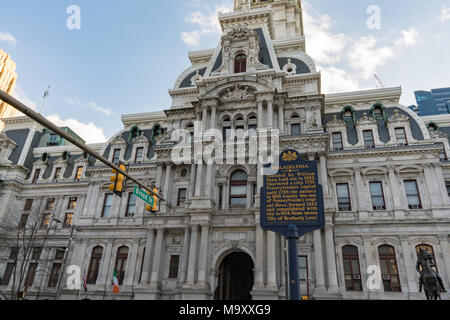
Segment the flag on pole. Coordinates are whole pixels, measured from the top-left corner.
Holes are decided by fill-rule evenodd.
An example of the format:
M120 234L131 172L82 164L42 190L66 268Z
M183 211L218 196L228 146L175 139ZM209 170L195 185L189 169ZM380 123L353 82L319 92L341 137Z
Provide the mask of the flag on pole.
M113 279L113 293L114 293L118 294L119 292L119 283L116 270L114 270Z

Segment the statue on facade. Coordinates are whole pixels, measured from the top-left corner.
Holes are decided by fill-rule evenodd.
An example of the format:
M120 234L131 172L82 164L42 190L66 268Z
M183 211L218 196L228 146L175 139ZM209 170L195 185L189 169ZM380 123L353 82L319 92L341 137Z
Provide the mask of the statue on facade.
M433 257L427 250L421 249L420 250L417 255L418 257L416 265L416 269L420 274L419 292L422 292L422 286L424 287L425 293L427 300L436 300L440 299L440 288L443 292L447 292L445 288L442 280L438 273L433 270L434 265L433 261Z

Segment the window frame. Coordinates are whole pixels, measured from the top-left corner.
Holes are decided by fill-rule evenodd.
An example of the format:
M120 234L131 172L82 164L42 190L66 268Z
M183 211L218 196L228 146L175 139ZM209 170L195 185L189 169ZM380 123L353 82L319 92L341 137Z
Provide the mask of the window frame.
M235 74L239 73L243 73L247 72L247 55L240 53L241 54L237 54L234 59L234 72Z
M423 206L420 194L420 189L419 191L417 180L405 180L403 181L405 193L409 209L413 210L416 209L423 209ZM418 194L408 194L406 187L406 184L409 183L413 183L413 181L415 185L415 189L417 193ZM409 197L414 197L412 196L416 196L419 204L417 208L413 207L417 205L414 205L410 204L409 199Z
M348 212L352 211L352 203L351 199L350 188L349 183L336 183L336 194L337 198L338 210L340 212ZM345 203L344 202L340 202L340 199L345 198L339 196L339 186L346 186L347 190L348 198L348 202ZM347 205L348 203L348 210L343 210L344 206L343 207L344 204Z
M177 197L177 207L179 207L183 204L184 204L187 199L187 188L183 187L182 188L178 188ZM181 198L181 192L184 191L184 199Z
M344 150L343 137L342 132L333 132L332 135L332 139L333 151L342 151ZM335 137L339 137L339 142L337 143L335 139ZM340 144L340 147L337 147L338 143Z
M382 181L370 181L369 184L369 190L371 198L372 206L373 210L377 211L382 210L386 210L386 204L384 190ZM381 196L374 196L372 193L371 185L373 184L377 184L380 186L381 192ZM374 202L373 199L375 198L382 198L383 202L383 205L381 209L378 209L377 206L374 206Z
M129 247L125 246L118 247L117 250L115 264L114 270L116 271L119 285L123 285L123 282L125 278L128 259L129 253ZM126 247L126 254L124 253L120 253L121 249L125 249Z
M120 161L121 150L120 148L116 148L114 149L113 149L111 161L112 162L115 164L118 164ZM117 155L117 161L115 161L116 157L116 153Z
M375 143L373 130L369 129L371 130L363 130L363 140L365 149L373 149L376 147ZM367 139L366 138L366 133L370 133L370 141ZM369 142L370 144L367 143Z
M179 269L180 259L180 255L171 255L170 257L169 270L168 279L177 279L179 275Z
M385 292L402 292L400 277L396 255L395 247L388 245L382 245L378 247L378 254L380 262L382 277L382 281ZM381 254L380 250L384 247L385 248L392 248L393 253L387 254ZM383 274L382 265L385 260L387 264L388 269L388 274ZM392 282L392 277L397 277L398 287L393 287ZM397 273L393 273L392 266L392 260L393 260ZM384 280L385 276L389 276L389 279L385 279Z
M38 181L40 176L41 170L42 169L39 168L35 169L34 175L32 180L32 184L36 184Z
M81 180L83 175L84 167L85 166L78 166L76 170L75 177L76 180Z
M245 199L247 200L248 196L248 175L245 171L241 169L242 170L237 170L232 173L229 180L230 181L229 186L229 204L230 208L243 208L247 206L247 201L246 202L245 204L232 204L234 198L235 199ZM246 192L244 197L244 193L239 194L237 195L233 195L232 192L232 188L235 187L244 186L245 184L245 188ZM242 172L246 175L246 180L232 180L234 175L235 175L240 172Z
M61 179L62 169L61 167L59 167L55 168L55 169L53 177L53 181L56 181Z
M135 163L142 162L144 158L144 147L137 147L136 149L134 161ZM139 155L139 151L141 151L140 157Z
M394 128L394 130L395 135L397 144L405 146L407 146L409 145L407 136L405 127L398 127ZM398 133L399 130L402 130L402 133L404 136L405 143L401 142L399 142L399 138Z
M102 209L101 216L101 218L110 218L110 213L112 206L113 198L113 194L111 193L105 193ZM106 203L108 199L111 199L111 203L108 207L108 216L105 216Z
M86 283L89 284L95 285L98 279L99 272L104 249L102 246L97 246L93 248L92 248L90 260L88 270ZM97 249L101 249L101 251L97 252L94 251Z
M134 217L136 214L136 210L137 198L134 194L134 192L130 192L129 194L128 192L128 197L126 207L125 217ZM134 207L134 212L131 212L130 214L130 207ZM134 201L134 203L132 206L130 202L133 197Z
M341 248L342 254L343 268L344 284L345 282L346 291L350 291L361 292L363 291L361 273L361 265L359 257L359 251L357 246L351 245L346 245ZM352 252L352 254L344 252L344 248L351 248L356 250L356 254ZM356 273L353 269L353 262L357 260L358 269ZM351 276L351 286L352 287L348 286L346 278L347 276ZM349 264L351 273L347 273L346 266L346 261L349 261ZM354 283L359 283L359 289L358 291ZM359 276L359 279L355 278L355 276Z

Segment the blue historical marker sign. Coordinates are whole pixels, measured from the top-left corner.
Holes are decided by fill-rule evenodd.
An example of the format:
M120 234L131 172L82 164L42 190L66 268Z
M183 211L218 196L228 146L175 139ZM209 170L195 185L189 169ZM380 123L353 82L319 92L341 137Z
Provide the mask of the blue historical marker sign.
M324 203L322 186L318 182L317 161L303 161L296 150L288 150L281 153L278 166L270 164L264 166L277 174L264 176L263 185L261 192L260 205L261 209L260 218L261 227L265 230L276 232L287 238L289 243L289 283L291 300L299 300L300 295L298 273L298 263L297 240L300 236L316 230L324 229L325 225Z
M289 225L295 225L299 236L325 227L324 210L324 204L322 187L318 182L318 170L316 161L303 161L297 151L293 150L288 150L281 153L278 168L274 167L272 168L277 174L264 176L260 201L261 213L260 217L261 225L263 229L275 232L287 237L288 229ZM268 167L273 166L270 164L264 167Z

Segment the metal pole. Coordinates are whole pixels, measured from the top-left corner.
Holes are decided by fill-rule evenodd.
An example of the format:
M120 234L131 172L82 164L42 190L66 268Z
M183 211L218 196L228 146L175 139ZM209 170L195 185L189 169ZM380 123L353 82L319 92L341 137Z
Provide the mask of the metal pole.
M298 256L297 241L299 237L296 225L289 225L288 228L287 237L289 244L289 258L290 292L290 300L300 300L299 278L298 273Z
M84 144L80 142L70 135L62 130L57 126L45 118L41 115L25 105L5 92L0 89L0 100L3 100L4 102L18 110L32 119L50 130L92 156L137 184L140 188L149 191L153 195L157 196L161 201L165 201L165 199L159 195L154 193L152 189L148 187L143 183L139 181L132 176L126 172L121 170L117 165L109 161L105 158Z
M68 253L69 255L70 246L72 241L74 230L77 229L75 226L71 226L71 231L68 246L65 251L64 259L63 264L61 268L61 272L58 283L57 287L56 296L56 300L59 300L60 296L61 288L61 284L63 280L65 272L65 266L67 261Z

